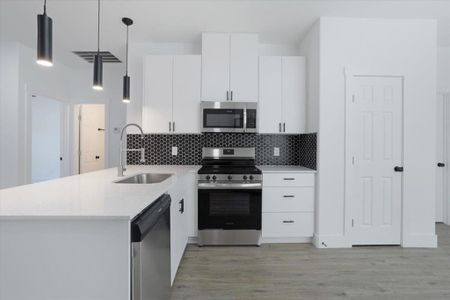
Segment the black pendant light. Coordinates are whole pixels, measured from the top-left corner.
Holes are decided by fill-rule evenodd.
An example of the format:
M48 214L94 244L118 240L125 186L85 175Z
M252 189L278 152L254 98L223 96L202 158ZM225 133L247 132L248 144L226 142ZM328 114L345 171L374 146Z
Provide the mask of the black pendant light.
M124 17L123 19L122 17L122 21L126 26L127 30L126 35L126 73L124 77L123 78L123 100L121 100L125 103L130 103L130 78L128 75L128 58L129 38L128 40L129 34L129 26L133 25L133 20L129 18Z
M93 89L98 90L103 90L103 64L102 57L100 54L100 0L98 0L98 4L97 29L98 38L97 49L97 53L94 57L94 65L93 84Z
M46 10L46 0L44 0L44 10L43 14L37 16L38 33L37 42L37 63L43 66L49 67L53 66L52 51L52 19L47 15Z

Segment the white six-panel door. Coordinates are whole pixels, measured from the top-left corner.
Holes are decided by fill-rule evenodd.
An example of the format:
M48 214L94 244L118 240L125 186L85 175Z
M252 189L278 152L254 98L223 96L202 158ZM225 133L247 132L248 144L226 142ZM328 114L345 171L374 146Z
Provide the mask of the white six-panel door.
M351 232L352 245L401 244L401 210L402 188L402 173L393 171L395 166L402 166L402 118L403 112L402 97L402 79L393 77L354 77L354 92L353 99L350 104L349 126L351 161L351 188L352 234Z

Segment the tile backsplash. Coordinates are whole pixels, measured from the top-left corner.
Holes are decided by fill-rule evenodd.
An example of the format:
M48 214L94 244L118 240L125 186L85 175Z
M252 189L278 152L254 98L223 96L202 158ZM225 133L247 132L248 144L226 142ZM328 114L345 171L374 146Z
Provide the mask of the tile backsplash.
M209 133L207 134L146 134L143 143L146 153L146 164L153 165L197 165L201 164L201 155L203 147L252 147L256 148L256 165L301 165L315 169L316 167L316 134L286 135L219 133ZM142 143L141 136L137 134L129 134L127 138L128 149L142 148ZM128 164L139 164L139 152L128 152ZM172 155L172 147L177 147L178 151L177 155ZM279 156L274 156L274 147L279 148Z

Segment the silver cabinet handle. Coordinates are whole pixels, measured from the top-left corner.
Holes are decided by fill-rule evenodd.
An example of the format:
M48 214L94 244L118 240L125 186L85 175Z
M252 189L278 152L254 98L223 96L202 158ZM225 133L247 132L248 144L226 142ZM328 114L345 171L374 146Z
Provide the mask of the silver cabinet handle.
M231 101L233 101L233 91L231 91L230 95L231 93Z
M285 195L282 197L287 198L293 198L296 196L292 195Z
M281 121L279 124L279 132L281 132Z
M286 126L284 122L283 125L283 132L286 132Z
M175 131L175 122L173 122L173 126L172 127L174 133Z
M292 220L284 220L283 223L287 224L291 224L295 222Z
M291 181L296 179L294 178L283 178L283 180L287 181Z
M171 126L172 124L173 123L169 122L169 132L171 132L172 128Z
M226 94L226 100L229 101L229 91L227 91Z

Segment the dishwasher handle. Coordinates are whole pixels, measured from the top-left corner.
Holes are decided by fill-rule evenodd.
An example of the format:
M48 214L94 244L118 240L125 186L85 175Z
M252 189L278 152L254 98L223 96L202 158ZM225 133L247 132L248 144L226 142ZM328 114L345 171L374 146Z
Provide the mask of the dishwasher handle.
M170 195L166 194L161 196L145 209L137 216L132 220L131 225L131 243L141 242L150 231L154 227L158 221L170 207L171 199Z

